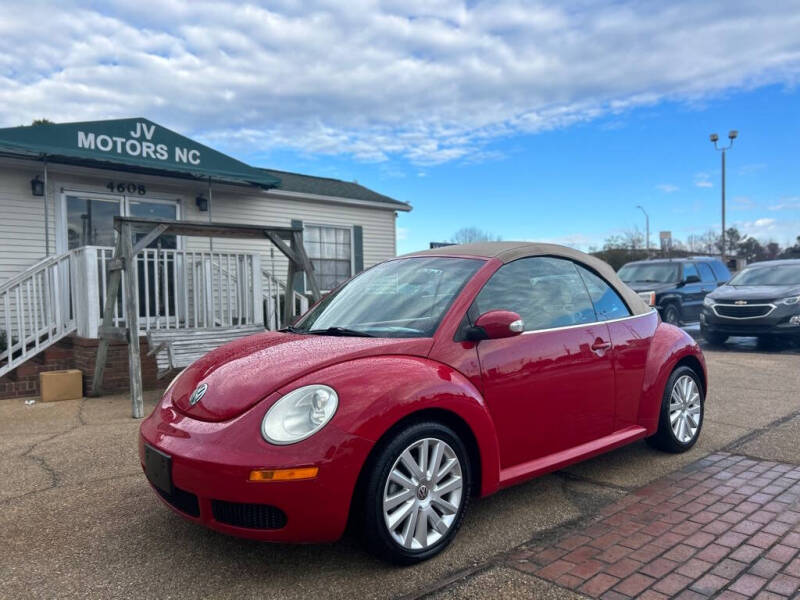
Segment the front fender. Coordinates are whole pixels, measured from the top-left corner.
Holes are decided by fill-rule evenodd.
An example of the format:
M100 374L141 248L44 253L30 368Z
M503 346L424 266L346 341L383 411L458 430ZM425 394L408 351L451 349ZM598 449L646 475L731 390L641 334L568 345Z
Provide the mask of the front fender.
M657 294L657 298L656 303L658 309L661 310L665 309L669 304L676 304L680 309L683 303L683 295L677 292L672 291L662 294Z
M703 371L702 378L707 388L707 375L705 361L701 350L696 341L680 328L664 323L660 323L653 336L646 364L639 410L639 423L647 429L648 435L655 433L657 429L663 393L667 380L678 363L687 357L691 356L697 359Z
M284 393L301 386L316 383L323 383L334 388L339 396L339 407L331 423L344 432L369 440L374 444L396 423L414 413L428 409L447 410L462 420L474 434L481 463L480 495L486 495L498 490L500 469L499 446L493 422L481 394L467 378L450 366L420 357L391 355L352 360L325 368L295 381L280 392Z

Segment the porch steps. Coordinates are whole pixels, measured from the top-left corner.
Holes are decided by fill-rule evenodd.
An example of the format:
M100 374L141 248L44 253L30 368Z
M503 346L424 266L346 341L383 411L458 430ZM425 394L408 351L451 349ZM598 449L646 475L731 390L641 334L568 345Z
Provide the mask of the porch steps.
M13 370L76 330L74 300L75 252L71 251L45 258L0 285L0 377Z

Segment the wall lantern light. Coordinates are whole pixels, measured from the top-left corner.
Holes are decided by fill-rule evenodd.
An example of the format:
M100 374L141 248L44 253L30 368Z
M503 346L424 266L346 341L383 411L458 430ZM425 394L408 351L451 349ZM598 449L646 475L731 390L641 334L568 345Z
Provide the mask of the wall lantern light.
M200 212L208 212L208 199L202 195L196 196L196 203L197 207Z
M39 197L44 196L44 183L37 174L30 182L32 195Z

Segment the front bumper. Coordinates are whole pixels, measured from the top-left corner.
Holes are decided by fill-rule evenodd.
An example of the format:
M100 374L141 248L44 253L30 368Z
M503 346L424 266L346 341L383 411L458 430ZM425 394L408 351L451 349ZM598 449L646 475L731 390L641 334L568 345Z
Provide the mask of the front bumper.
M178 413L166 398L141 425L139 443L140 460L144 469L144 451L145 443L171 457L171 474L174 491L171 495L154 486L154 490L169 507L185 518L226 534L267 541L312 543L334 541L340 537L346 526L352 496L360 470L372 446L372 442L337 429L333 421L311 438L290 446L273 446L261 439L260 426L264 411L260 404L233 420L218 423L195 420ZM320 471L315 479L290 481L250 482L248 478L251 469L281 469L316 465Z
M733 318L719 315L712 307L704 305L701 312L700 319L701 327L708 331L733 336L757 336L761 335L794 336L800 337L800 305L778 305L764 316L745 318Z

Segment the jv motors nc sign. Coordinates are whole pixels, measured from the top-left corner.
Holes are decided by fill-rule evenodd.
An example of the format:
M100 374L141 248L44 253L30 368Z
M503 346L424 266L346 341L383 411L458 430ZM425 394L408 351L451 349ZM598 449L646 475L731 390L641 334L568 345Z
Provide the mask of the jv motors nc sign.
M77 145L79 149L131 157L181 164L200 166L202 156L199 149L173 143L160 139L159 129L155 124L137 121L131 130L125 131L123 136L78 129L77 133Z

